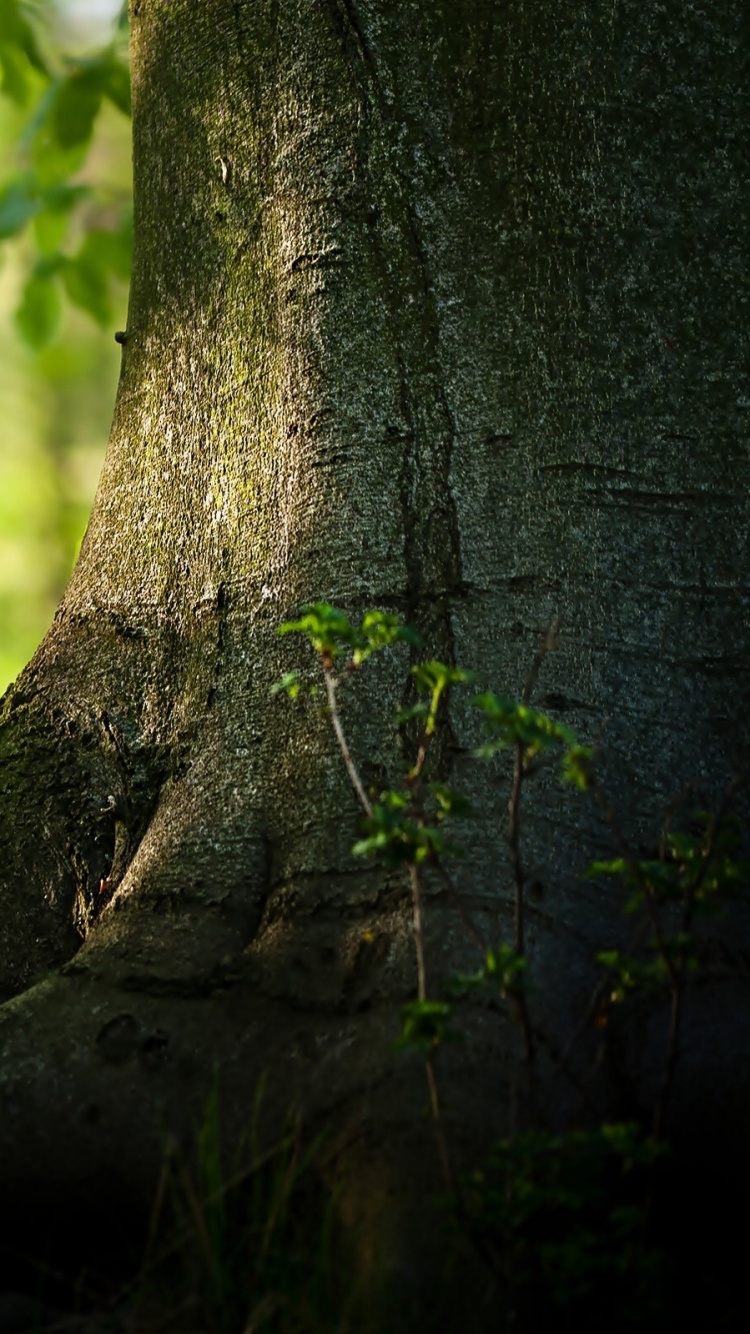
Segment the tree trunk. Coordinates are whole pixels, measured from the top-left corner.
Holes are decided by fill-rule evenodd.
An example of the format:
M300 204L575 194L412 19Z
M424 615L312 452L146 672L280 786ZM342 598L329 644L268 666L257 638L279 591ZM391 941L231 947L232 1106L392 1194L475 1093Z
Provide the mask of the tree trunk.
M416 989L408 882L352 857L357 807L326 720L268 693L300 654L274 631L307 600L398 612L422 633L426 654L475 670L490 688L519 692L542 629L558 616L562 648L545 662L537 699L591 741L606 718L606 781L636 841L682 782L696 781L714 802L730 775L747 767L748 459L746 110L747 54L739 43L744 6L506 4L478 0L132 0L136 256L123 365L107 459L78 565L45 643L5 700L0 745L4 786L0 1169L8 1190L45 1200L126 1188L148 1195L159 1169L162 1124L188 1135L218 1068L229 1125L240 1126L265 1071L270 1121L295 1101L332 1128L330 1158L350 1174L340 1207L369 1239L396 1228L412 1203L439 1183L436 1148L422 1121L424 1072L390 1055L400 1005ZM535 791L524 832L542 893L528 911L538 1023L565 1032L612 908L577 878L603 837L592 808L547 784ZM511 940L505 770L476 771L476 726L457 704L439 736L439 763L479 810L459 884L475 917ZM510 1124L519 1057L512 1027L483 1013L466 1048L445 1058L446 1119L460 1158L469 1160ZM407 691L408 658L402 649L353 681L342 705L353 749L368 783L399 773L404 744L390 718ZM702 1117L731 1066L740 1009L727 987L715 1003L725 1032L692 1043L684 1083ZM470 958L453 906L428 885L427 963L435 980ZM740 1140L749 1086L736 1072L728 1117Z

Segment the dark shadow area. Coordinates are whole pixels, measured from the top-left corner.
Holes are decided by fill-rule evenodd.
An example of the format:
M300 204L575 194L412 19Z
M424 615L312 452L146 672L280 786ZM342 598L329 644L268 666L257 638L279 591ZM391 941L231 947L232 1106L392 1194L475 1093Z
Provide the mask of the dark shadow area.
M711 1154L674 1155L659 1170L644 1246L653 1269L630 1288L629 1257L623 1250L620 1276L590 1274L576 1294L576 1275L571 1269L568 1299L554 1299L543 1286L517 1287L505 1301L460 1220L445 1218L445 1267L423 1292L409 1282L409 1258L380 1278L378 1295L363 1292L360 1269L330 1189L313 1166L315 1145L305 1148L292 1130L274 1151L258 1155L255 1165L207 1195L212 1156L204 1134L194 1166L167 1153L164 1177L149 1211L119 1181L99 1182L96 1194L4 1198L0 1236L0 1331L4 1334L52 1334L53 1330L189 1334L244 1334L248 1328L286 1334L363 1334L381 1301L390 1312L388 1328L424 1334L535 1332L565 1325L584 1334L605 1328L617 1334L703 1327L719 1334L744 1334L750 1320L750 1299L744 1279L745 1231L736 1221L737 1175L717 1168Z

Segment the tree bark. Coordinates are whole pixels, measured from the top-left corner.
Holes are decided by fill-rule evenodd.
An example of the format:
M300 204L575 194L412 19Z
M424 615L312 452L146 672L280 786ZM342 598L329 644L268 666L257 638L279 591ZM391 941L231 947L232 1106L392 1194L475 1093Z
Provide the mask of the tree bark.
M106 463L78 565L45 643L5 700L0 741L3 794L0 1172L9 1192L100 1192L102 1178L147 1196L159 1167L160 1119L187 1136L219 1066L226 1115L235 1129L247 1115L260 1074L268 1072L270 1122L295 1100L333 1127L331 1157L351 1174L341 1207L371 1239L437 1180L435 1148L420 1121L424 1074L390 1056L399 1006L415 989L408 883L351 857L357 807L325 719L298 712L268 692L294 655L275 628L308 600L397 611L423 634L425 653L475 670L490 688L519 692L542 629L559 616L562 648L544 664L538 702L593 741L606 718L606 781L635 840L654 835L656 812L682 783L693 780L715 800L731 774L747 769L748 458L746 70L741 4L496 5L492 0L132 0L136 256L123 365ZM530 909L528 934L539 1021L560 1035L579 1002L612 907L578 877L603 835L589 806L540 782L524 830L543 894ZM439 737L439 763L479 810L459 886L474 916L510 940L512 883L503 833L508 773L475 771L476 724L456 704ZM467 1160L510 1124L519 1045L512 1030L482 1014L467 1049L446 1059L447 1127ZM403 742L390 719L406 691L408 658L402 649L353 682L343 706L352 747L367 781L379 785L403 763ZM742 1010L727 988L714 1003L725 1029L692 1044L684 1084L701 1115L712 1116L710 1088L731 1070ZM434 977L459 969L469 955L455 911L434 885L427 895L427 956ZM740 1136L750 1090L736 1069L726 1118Z

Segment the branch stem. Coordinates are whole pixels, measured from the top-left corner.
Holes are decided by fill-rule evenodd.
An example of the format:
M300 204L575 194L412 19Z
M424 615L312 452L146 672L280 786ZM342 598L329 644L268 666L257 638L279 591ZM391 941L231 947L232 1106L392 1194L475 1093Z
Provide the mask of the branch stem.
M509 842L514 885L514 928L515 932L514 947L517 954L522 955L524 947L524 930L523 899L525 875L520 848L520 831L519 812L524 770L524 750L522 741L516 741L514 745L515 759L513 781L508 807L509 813L508 838Z
M519 957L524 955L524 896L525 874L520 845L520 823L519 816L522 788L525 772L523 743L518 739L514 745L515 756L514 773L510 799L508 804L509 816L508 834L514 885L514 950ZM513 997L513 1004L522 1037L528 1074L529 1096L533 1102L534 1090L533 1068L535 1056L534 1041L525 996L521 992ZM544 648L538 656L541 664ZM533 683L531 672L529 680Z
M425 1001L427 997L423 935L421 891L418 868L413 861L409 866L413 901L413 914L418 990L418 998L420 1002Z
M667 1049L661 1086L654 1110L653 1135L656 1140L662 1135L670 1093L673 1084L679 1048L680 1023L681 1025L683 987L681 977L673 985L671 989L670 1017L668 1030Z
M457 1204L461 1202L450 1160L440 1109L433 1059L430 1055L425 1058L425 1064L430 1100L430 1106L442 1171L449 1192L455 1197Z
M330 666L324 662L323 666L331 723L338 742L346 769L355 792L364 811L368 818L372 818L373 814L372 806L366 793L349 750L338 712L336 701L336 691L337 681Z

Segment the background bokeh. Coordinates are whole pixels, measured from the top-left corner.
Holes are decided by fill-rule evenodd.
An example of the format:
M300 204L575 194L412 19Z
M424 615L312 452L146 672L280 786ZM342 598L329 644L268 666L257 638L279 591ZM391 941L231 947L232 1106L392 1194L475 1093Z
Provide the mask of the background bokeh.
M113 332L126 326L126 283L113 281L107 316L98 322L65 299L58 329L50 340L35 350L21 336L16 316L24 284L36 257L31 228L0 243L0 693L22 668L45 633L71 571L89 513L107 439L120 364L120 353ZM73 251L88 230L113 225L109 218L127 206L130 193L130 125L126 117L104 100L85 161L72 180L96 187L72 219L65 245ZM42 0L25 5L61 68L112 41L123 0ZM0 96L0 179L23 169L29 122L36 109Z

